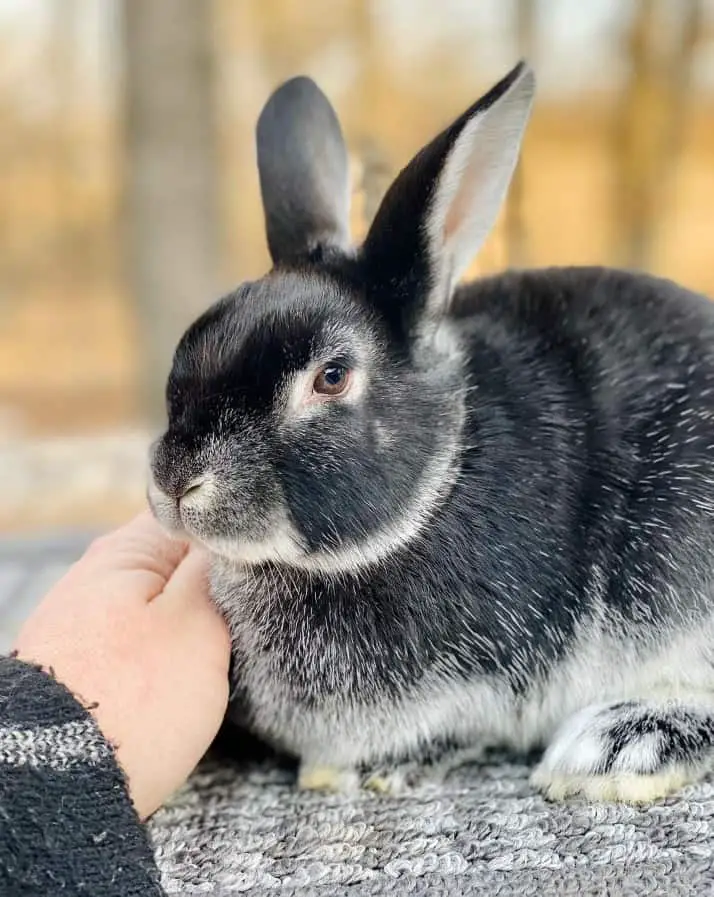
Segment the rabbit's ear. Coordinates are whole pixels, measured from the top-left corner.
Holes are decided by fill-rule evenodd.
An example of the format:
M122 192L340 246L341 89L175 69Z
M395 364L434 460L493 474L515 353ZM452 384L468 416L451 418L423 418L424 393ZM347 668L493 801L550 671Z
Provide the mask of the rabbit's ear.
M276 89L263 108L256 127L257 159L269 250L275 264L295 262L324 246L347 248L350 241L349 226L350 192L348 157L339 121L328 99L311 79L301 76L286 82Z
M534 73L522 61L503 79L420 152L399 175L385 196L363 246L363 257L370 275L382 288L375 291L384 314L395 320L406 317L411 324L425 315L437 316L447 308L457 282L470 264L495 222L515 168L535 89Z

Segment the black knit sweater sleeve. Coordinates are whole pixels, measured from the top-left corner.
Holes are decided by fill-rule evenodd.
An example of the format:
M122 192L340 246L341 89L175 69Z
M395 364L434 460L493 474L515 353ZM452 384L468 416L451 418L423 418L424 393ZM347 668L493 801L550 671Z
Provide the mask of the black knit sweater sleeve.
M55 679L36 668L12 658L0 657L0 893L3 897L67 895L91 895L95 897L161 896L157 871L146 832L139 821L129 797L123 775L114 758L113 750L102 736L90 713Z

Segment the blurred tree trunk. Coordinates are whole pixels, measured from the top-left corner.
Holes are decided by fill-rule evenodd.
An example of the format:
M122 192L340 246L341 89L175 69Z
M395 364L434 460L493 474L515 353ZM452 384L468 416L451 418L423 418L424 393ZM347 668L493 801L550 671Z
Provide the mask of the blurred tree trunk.
M128 283L138 312L138 335L141 346L141 388L144 411L153 423L163 418L164 386L175 346L184 328L216 297L220 258L216 130L214 116L213 4L207 0L122 0L122 18L125 71L124 81L126 171L124 205L127 272Z
M702 12L700 0L685 0L676 7L666 5L659 0L639 0L628 38L629 78L622 95L616 123L615 142L617 174L615 199L616 217L620 224L618 243L619 263L638 268L647 268L651 264L653 243L663 212L667 186L676 167L676 160L687 112L692 56L701 26ZM673 12L676 21L667 20Z

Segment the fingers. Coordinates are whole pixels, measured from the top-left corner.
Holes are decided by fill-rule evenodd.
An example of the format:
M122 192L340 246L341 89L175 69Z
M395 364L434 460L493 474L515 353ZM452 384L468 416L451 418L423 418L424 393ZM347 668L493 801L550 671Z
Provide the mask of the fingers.
M187 541L169 535L154 518L148 509L138 515L126 524L97 540L90 550L93 557L101 563L105 562L113 568L144 570L157 576L164 582L168 580L186 555L189 545Z

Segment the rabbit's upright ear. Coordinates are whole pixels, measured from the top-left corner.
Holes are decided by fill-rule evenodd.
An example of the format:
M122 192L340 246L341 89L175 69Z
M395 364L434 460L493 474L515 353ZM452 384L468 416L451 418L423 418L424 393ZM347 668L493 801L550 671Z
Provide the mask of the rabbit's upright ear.
M366 238L362 253L370 277L376 285L375 298L387 318L413 325L425 316L436 317L447 308L457 282L470 264L495 222L515 168L535 89L534 73L522 61L503 79L420 152L399 175L387 193Z
M289 80L276 89L263 108L256 127L257 159L269 250L275 265L300 261L322 246L346 248L350 241L349 226L350 192L348 157L339 121L328 99L311 79L301 76Z

